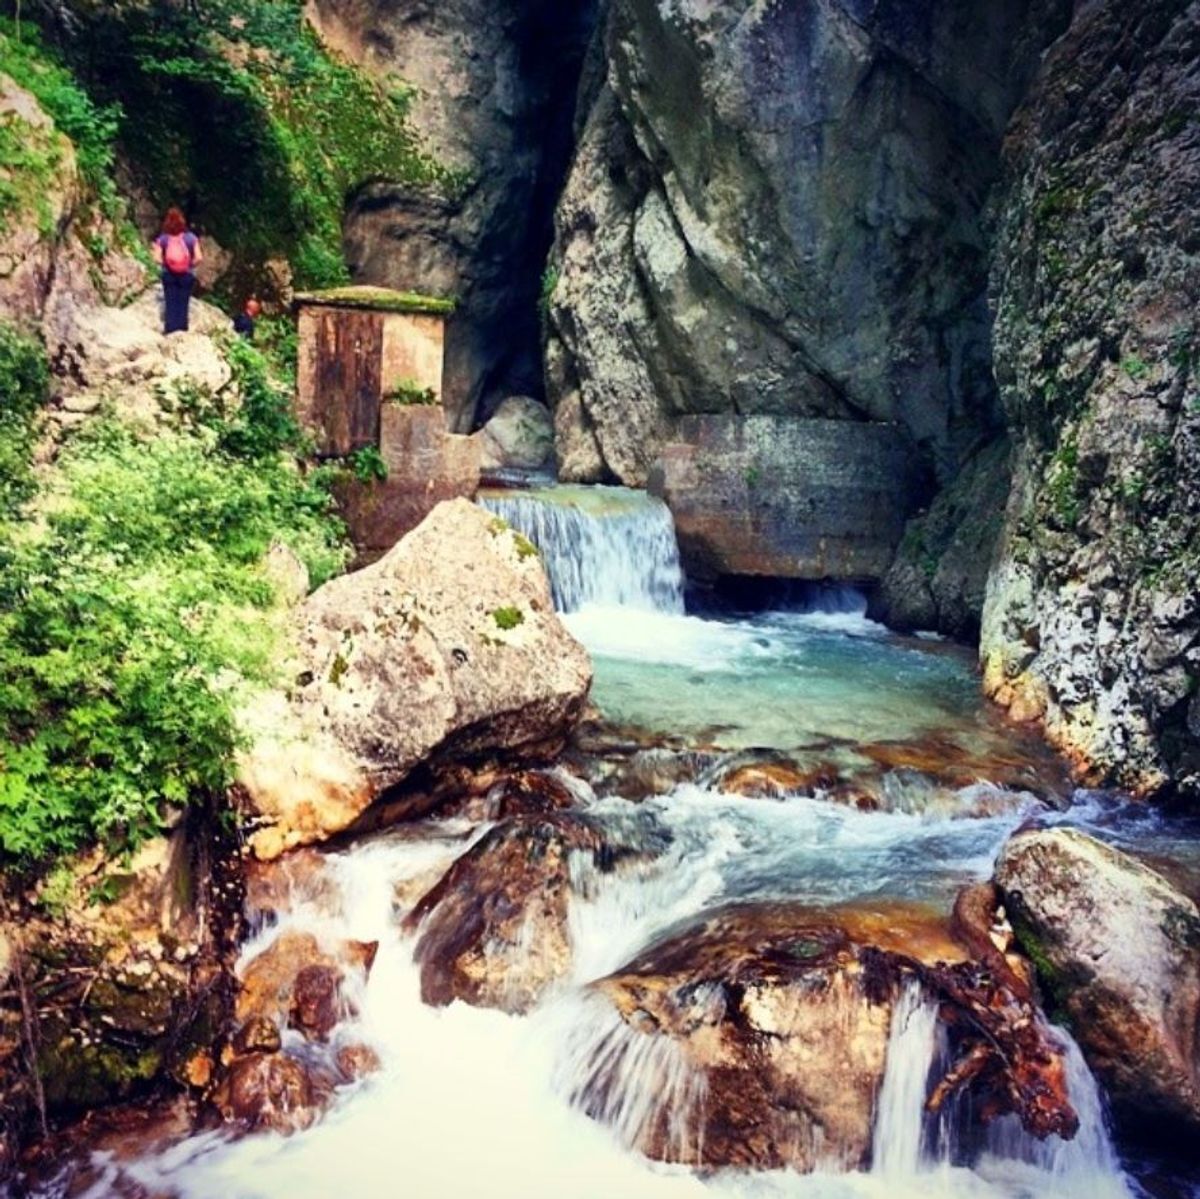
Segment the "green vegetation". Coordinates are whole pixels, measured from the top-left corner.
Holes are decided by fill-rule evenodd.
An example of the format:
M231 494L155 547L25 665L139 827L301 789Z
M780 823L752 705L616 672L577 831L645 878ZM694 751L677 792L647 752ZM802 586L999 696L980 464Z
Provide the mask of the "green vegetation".
M1052 511L1064 526L1073 526L1081 514L1081 504L1078 492L1079 475L1078 468L1078 447L1074 434L1067 434L1051 460L1046 486L1046 491Z
M98 419L65 448L45 492L35 498L40 519L19 524L13 519L33 491L27 467L33 415L45 387L45 368L36 348L6 332L0 340L0 394L4 395L3 452L26 468L0 516L0 859L35 865L99 840L113 849L127 849L158 828L165 805L184 805L227 786L236 742L233 707L246 688L270 682L280 610L263 558L274 543L286 543L304 562L314 586L341 568L345 556L327 492L289 459L297 428L261 354L242 342L227 350L243 397L236 411L224 413L221 400L200 388L180 389L182 428L147 441L112 418Z
M525 560L531 557L538 557L538 551L535 545L527 538L522 534L518 532L514 532L513 537L515 546L519 560Z
M385 402L400 406L436 406L440 401L432 388L420 386L415 380L402 380L389 391L384 398Z
M501 630L509 631L523 624L525 619L524 615L518 607L512 606L505 606L493 610L490 614L494 622Z
M23 24L18 38L16 24L8 18L0 18L0 71L11 76L18 85L32 93L54 121L58 130L72 141L79 170L105 217L119 218L123 209L113 177L115 139L122 113L119 105L96 103L81 86L69 68L39 39L36 28ZM37 178L48 181L58 159L39 159L31 149L26 160L10 158L3 140L15 130L28 132L30 126L9 116L0 123L0 159L7 167L14 163ZM3 194L0 190L0 213L3 205Z
M133 0L129 4L81 6L63 53L92 98L92 111L117 122L116 134L159 208L186 199L194 225L236 252L240 261L230 287L270 291L265 262L281 256L290 262L299 286L324 287L349 281L341 252L341 227L346 195L365 182L384 179L452 193L465 182L422 153L406 120L411 95L402 85L381 83L328 55L304 20L302 0L208 0L196 6Z
M36 415L46 397L48 374L45 354L40 344L0 322L0 530L6 521L13 519L34 491L30 459L34 443Z
M1138 356L1132 355L1121 361L1121 368L1131 380L1138 381L1145 377L1150 371L1149 365Z
M349 457L351 471L357 480L363 484L386 481L388 477L388 468L377 447L373 446L365 446L353 452Z

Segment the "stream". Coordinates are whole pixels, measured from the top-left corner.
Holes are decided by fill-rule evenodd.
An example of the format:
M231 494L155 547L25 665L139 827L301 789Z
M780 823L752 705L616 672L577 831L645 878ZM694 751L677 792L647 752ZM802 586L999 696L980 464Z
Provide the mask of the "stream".
M594 701L606 723L608 741L576 750L573 781L589 816L629 838L654 839L664 850L635 871L591 872L569 907L572 974L527 1016L455 1004L440 1010L423 1005L412 943L397 922L397 896L413 881L435 876L484 831L456 818L396 828L327 857L333 899L297 900L278 922L261 922L242 952L247 962L284 931L309 931L323 944L379 940L378 957L334 1043L370 1045L381 1070L340 1090L332 1107L312 1129L289 1136L208 1131L165 1146L96 1149L87 1173L44 1194L170 1196L191 1199L296 1199L487 1196L491 1199L867 1199L1115 1198L1148 1194L1122 1166L1106 1131L1101 1097L1076 1047L1068 1045L1069 1087L1082 1124L1076 1140L1036 1142L1009 1116L966 1138L953 1118L923 1113L928 1081L944 1049L933 1007L912 983L896 1007L876 1110L870 1173L697 1170L650 1161L631 1148L649 1118L705 1102L703 1081L627 1026L585 986L622 966L665 931L707 909L733 902L929 903L944 913L962 883L987 876L1000 845L1028 817L1079 824L1108 839L1168 858L1181 857L1177 833L1155 814L1099 793L1071 792L1054 758L1000 725L984 707L970 658L937 640L900 638L868 620L860 597L841 588L817 591L807 609L703 616L688 613L669 513L640 494L603 487L489 495L482 501L538 544L552 579L557 607L595 661ZM722 790L732 764L783 761L822 780L805 793L765 800ZM691 776L626 799L631 782L599 762L616 738L624 765L691 761ZM602 1058L617 1063L620 1082L589 1115L580 1102ZM859 802L832 803L822 792L850 779ZM284 1038L302 1052L298 1032Z

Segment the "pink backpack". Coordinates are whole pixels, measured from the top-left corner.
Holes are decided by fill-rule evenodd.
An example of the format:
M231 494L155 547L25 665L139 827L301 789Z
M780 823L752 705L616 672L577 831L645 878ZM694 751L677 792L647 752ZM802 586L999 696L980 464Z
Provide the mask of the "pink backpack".
M193 253L186 234L166 235L163 251L163 262L167 269L173 273L182 274L189 272L192 268L193 262Z

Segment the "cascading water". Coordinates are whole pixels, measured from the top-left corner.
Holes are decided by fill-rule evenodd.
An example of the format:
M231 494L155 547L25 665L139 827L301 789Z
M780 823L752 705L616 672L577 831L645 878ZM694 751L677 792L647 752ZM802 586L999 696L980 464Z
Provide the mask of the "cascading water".
M480 494L478 502L530 539L543 555L557 610L572 613L590 604L666 613L683 613L683 578L671 515L665 504L643 493L624 488L562 486L527 492L488 491Z
M1008 1120L993 1125L983 1144L924 1114L929 1079L940 1065L936 1006L913 984L895 1004L867 1173L722 1170L701 1178L684 1166L650 1162L639 1150L651 1133L664 1137L667 1161L694 1160L712 1093L709 1080L668 1037L649 1036L621 1018L594 986L684 921L728 903L829 905L889 896L947 906L962 881L986 875L1001 844L1039 801L979 783L953 790L890 775L886 811L861 811L804 791L775 802L726 793L718 765L635 803L570 784L589 822L634 852L619 870L601 869L589 854L571 856L568 922L572 967L554 991L525 1018L456 1004L438 1011L423 1004L412 940L400 930L396 906L415 880L430 880L485 831L460 820L385 835L328 858L330 880L319 906L298 902L245 948L246 959L288 929L312 932L322 944L379 940L374 970L330 1048L364 1042L379 1055L379 1073L340 1089L332 1108L312 1129L290 1137L207 1132L132 1162L97 1154L85 1199L152 1194L191 1199L295 1199L489 1196L504 1199L1018 1199L1127 1199L1128 1190L1106 1135L1097 1091L1076 1048L1069 1055L1071 1093L1082 1122L1077 1142L1033 1142ZM692 739L711 758L744 746L816 753L822 766L869 739L963 734L977 745L984 736L970 664L891 641L842 592L816 608L721 621L686 616L670 516L660 504L618 489L554 489L544 493L490 495L486 505L539 545L569 624L593 652L598 676L593 698L611 720ZM689 993L701 1017L726 1002L720 988Z

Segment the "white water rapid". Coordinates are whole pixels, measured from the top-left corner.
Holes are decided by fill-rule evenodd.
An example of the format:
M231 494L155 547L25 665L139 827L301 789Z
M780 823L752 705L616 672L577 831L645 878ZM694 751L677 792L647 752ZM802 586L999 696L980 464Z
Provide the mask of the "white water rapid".
M1071 1091L1082 1122L1076 1141L1037 1143L1006 1121L969 1145L949 1119L932 1126L923 1104L941 1051L934 1005L913 985L894 1009L885 1076L877 1099L871 1171L862 1173L719 1170L705 1175L650 1161L633 1148L651 1126L664 1127L677 1157L693 1146L710 1087L670 1039L637 1033L587 984L619 968L676 922L730 901L787 901L818 905L872 897L930 900L943 907L963 880L985 876L1000 846L1035 800L980 783L952 792L898 778L894 809L867 812L800 793L776 802L723 793L718 771L634 803L582 789L589 818L657 851L606 874L583 855L571 858L571 973L529 1016L514 1017L457 1003L440 1010L422 1004L412 941L400 929L408 880L433 877L483 831L458 821L394 830L326 859L331 881L318 907L300 901L244 948L247 961L287 929L309 931L330 948L347 940L379 942L378 957L352 1017L335 1030L335 1046L366 1043L379 1054L380 1071L339 1091L331 1109L313 1129L289 1137L208 1132L136 1161L98 1154L86 1199L153 1194L188 1199L913 1199L1127 1199L1131 1195L1104 1128L1100 1098L1076 1048L1070 1050ZM574 628L596 655L598 704L612 717L667 731L702 731L707 745L806 746L817 736L844 741L950 726L981 736L971 672L955 659L894 644L855 607L830 614L776 613L730 623L683 615L678 565L665 508L602 494L587 507L513 495L488 504L538 543Z

